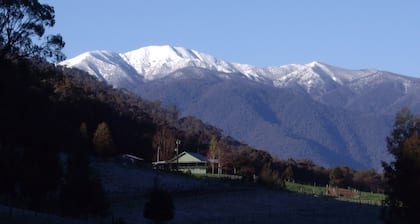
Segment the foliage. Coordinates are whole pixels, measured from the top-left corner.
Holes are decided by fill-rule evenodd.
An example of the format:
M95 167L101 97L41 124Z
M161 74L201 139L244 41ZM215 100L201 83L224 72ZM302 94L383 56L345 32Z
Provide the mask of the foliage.
M376 172L376 171L372 169L367 169L369 170L362 170L354 172L352 182L352 187L362 191L383 192L383 177Z
M352 183L350 183L353 177L353 170L352 170L348 167L342 167L338 166L340 167L336 167L331 170L329 175L330 179L329 183L331 186L338 187L345 187L350 185Z
M62 37L59 35L52 35L45 37L44 42L40 44L37 43L39 39L44 36L46 28L53 27L55 23L55 18L54 8L46 4L39 3L38 0L0 0L0 55L3 59L5 56L14 58L19 57L33 57L51 59L54 61L62 61L65 57L61 50L65 44Z
M383 162L384 172L387 185L385 192L387 196L384 202L386 206L383 212L383 218L386 223L412 223L412 220L420 220L420 194L418 190L420 187L420 137L420 117L414 115L406 108L398 112L395 120L393 132L387 138L387 144L388 152L393 155L395 160L389 163Z
M115 155L116 151L114 143L112 137L109 125L105 122L100 122L102 123L99 123L95 132L94 131L93 140L93 144L95 148L95 153L96 151L97 155L104 156L110 156Z
M209 146L208 155L209 158L214 159L218 158L220 154L220 149L218 147L218 142L217 138L213 136L211 139Z
M338 187L343 187L344 185L344 179L345 177L343 172L339 167L335 167L330 173L330 182L329 182L331 186Z
M12 61L8 59L0 60L0 69L4 75L0 76L0 98L1 106L0 115L3 119L0 128L0 176L1 183L0 198L6 197L7 201L2 202L18 207L24 207L36 210L58 212L66 203L62 204L59 196L67 193L65 189L67 185L81 190L71 196L71 200L79 200L83 196L82 192L88 191L91 196L93 192L103 195L105 193L100 191L100 182L89 184L80 180L91 176L88 166L87 154L90 150L91 145L86 135L82 137L80 127L83 119L77 111L78 106L67 101L55 92L52 83L63 78L52 65L40 63L35 66L32 61L24 60ZM94 205L88 213L93 214L98 210L93 209ZM82 156L78 151L83 149L86 155ZM67 161L62 159L64 155L69 155ZM75 209L82 209L82 206L75 206ZM80 183L80 188L74 187Z
M221 158L221 150L219 146L219 143L216 137L212 136L211 140L210 141L209 148L207 154L207 156L210 160L211 169L211 173L214 174L215 172L215 164L218 164L220 168Z
M259 180L264 184L268 186L282 188L285 186L285 182L283 178L281 176L278 170L272 168L272 164L270 163L268 163L264 165L260 173L260 178Z
M74 216L84 216L91 214L102 216L106 215L109 210L109 204L105 197L104 189L103 191L101 180L97 177L93 175L89 165L90 163L88 149L89 143L87 139L81 138L80 142L76 144L73 143L75 148L71 151L67 158L66 164L66 168L64 176L64 181L61 186L60 197L60 204L62 214ZM83 132L80 132L81 136L83 137ZM82 126L84 126L82 122Z

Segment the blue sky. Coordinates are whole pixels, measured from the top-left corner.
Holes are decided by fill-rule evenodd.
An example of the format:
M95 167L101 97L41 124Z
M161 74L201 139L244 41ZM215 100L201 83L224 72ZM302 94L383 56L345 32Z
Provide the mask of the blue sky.
M404 75L420 77L420 0L353 0L349 1L329 0L195 0L131 0L115 1L93 0L39 0L55 7L56 13L56 25L50 32L62 34L66 42L65 54L70 58L89 50L109 50L117 52L124 52L150 45L168 45L184 47L197 50L227 61L262 66L274 66L292 63L308 63L314 60L341 67L354 69L373 68L390 71Z

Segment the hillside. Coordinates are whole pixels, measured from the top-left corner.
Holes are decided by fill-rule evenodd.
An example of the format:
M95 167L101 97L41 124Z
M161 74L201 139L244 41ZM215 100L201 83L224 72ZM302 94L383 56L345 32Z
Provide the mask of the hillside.
M415 112L420 111L420 97L416 93L420 91L420 80L374 69L355 70L345 69L318 62L262 68L241 64L227 62L197 51L179 47L163 46L151 46L120 54L104 51L88 52L60 64L70 67L80 68L116 87L128 89L147 99L160 101L165 105L175 105L182 115L193 115L223 130L224 134L231 136L252 146L269 151L272 155L280 158L309 159L326 166L347 165L356 168L373 168L380 169L382 160L389 161L389 156L385 151L384 140L390 130L395 112L404 107L408 107Z
M259 223L275 223L284 222L296 224L312 223L319 224L340 222L344 224L349 223L381 223L379 219L380 207L376 206L339 201L334 199L318 197L277 190L272 190L253 184L214 179L199 179L154 171L150 169L126 166L112 162L93 161L92 166L96 173L100 175L103 180L105 190L112 205L114 220L121 218L128 224L142 223L147 222L142 213L144 206L148 199L148 194L158 176L160 186L170 192L173 197L175 208L175 218L170 223ZM99 219L91 217L87 220L63 217L20 209L13 209L15 215L11 220L8 216L8 208L0 205L0 218L11 222L18 220L24 223L52 223L63 224L80 223L87 224L100 222L105 223L110 223L111 217Z
M356 221L360 223L380 223L379 217L380 207L342 202L333 199L312 197L312 195L305 195L275 190L270 190L257 185L247 183L213 179L200 179L163 173L158 173L145 169L128 168L120 165L99 162L94 164L104 177L105 186L115 204L115 215L123 217L129 223L137 223L146 222L141 213L143 205L147 200L147 192L151 189L154 178L158 176L160 185L172 193L176 212L175 219L170 223L275 223L284 222L297 224L302 223L352 223ZM131 181L138 178L142 181ZM121 191L123 185L124 191Z

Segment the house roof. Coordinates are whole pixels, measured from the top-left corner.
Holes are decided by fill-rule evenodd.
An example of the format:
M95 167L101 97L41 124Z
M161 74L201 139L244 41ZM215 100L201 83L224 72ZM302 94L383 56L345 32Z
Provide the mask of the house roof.
M142 161L145 159L129 154L123 154L122 157L126 159L132 159L140 161Z
M198 153L188 152L185 151L179 154L179 155L175 157L170 160L171 162L175 162L177 160L182 160L183 158L187 160L192 160L187 162L207 162L207 158L203 155Z

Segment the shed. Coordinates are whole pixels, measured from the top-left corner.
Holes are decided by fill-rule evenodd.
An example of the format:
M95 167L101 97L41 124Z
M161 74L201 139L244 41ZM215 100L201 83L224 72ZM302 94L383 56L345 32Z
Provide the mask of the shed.
M118 161L125 165L142 165L144 163L144 159L130 154L122 154L118 159Z

